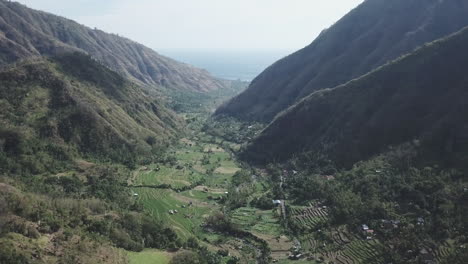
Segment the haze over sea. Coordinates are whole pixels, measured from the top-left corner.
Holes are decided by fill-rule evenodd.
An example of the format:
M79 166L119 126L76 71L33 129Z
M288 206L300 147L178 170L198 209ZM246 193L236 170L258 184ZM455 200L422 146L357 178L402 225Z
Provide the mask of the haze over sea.
M245 81L251 81L264 70L269 66L278 60L290 54L292 52L287 50L275 51L225 51L173 50L160 50L159 53L177 60L183 62L205 69L215 76L222 79L235 80L239 79Z

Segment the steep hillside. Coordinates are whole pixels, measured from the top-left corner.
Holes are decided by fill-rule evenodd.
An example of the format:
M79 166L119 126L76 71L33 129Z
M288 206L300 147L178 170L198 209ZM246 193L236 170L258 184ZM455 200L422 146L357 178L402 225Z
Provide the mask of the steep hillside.
M281 111L292 105L300 99L319 89L330 88L345 83L370 71L402 55L410 52L424 43L438 39L459 30L468 24L468 2L464 0L367 0L344 17L329 29L323 31L313 43L301 50L279 61L271 66L255 79L246 91L233 99L226 105L218 109L217 115L225 114L249 120L269 122Z
M154 51L142 45L125 38L98 30L94 30L67 19L43 12L30 9L18 3L4 1L0 1L0 64L4 65L25 58L42 55L55 55L67 51L81 51L89 54L114 70L133 80L143 84L162 86L169 88L203 92L215 90L223 87L222 83L211 76L208 72L160 55Z
M96 159L111 160L130 165L143 156L147 156L168 144L180 127L181 122L176 115L162 106L157 100L146 93L143 89L103 66L86 55L75 53L47 59L34 59L3 69L0 73L0 141L0 172L16 172L23 170L36 173L50 170L56 164L70 161L75 156L85 156Z
M327 89L315 92L277 117L246 150L244 156L261 162L285 160L303 152L322 154L337 162L340 167L347 166L397 145L407 142L413 142L416 146L420 146L431 154L435 160L456 165L466 166L466 153L468 145L467 130L468 72L468 28L448 38L428 44L412 53L378 69L358 79L332 89Z

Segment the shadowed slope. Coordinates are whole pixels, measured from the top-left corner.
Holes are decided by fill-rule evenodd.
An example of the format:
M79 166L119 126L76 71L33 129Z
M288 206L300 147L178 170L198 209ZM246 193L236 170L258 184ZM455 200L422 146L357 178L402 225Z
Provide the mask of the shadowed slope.
M466 135L468 124L467 120L468 82L467 74L468 64L468 28L464 30L448 38L428 44L412 53L358 79L332 89L319 90L307 97L278 116L247 149L244 153L244 157L262 162L285 160L304 152L323 153L342 166L347 166L385 150L390 146L416 140L441 160L458 163L458 155L468 148Z
M216 111L218 115L226 114L243 119L267 122L271 121L275 115L316 90L334 87L366 73L402 55L412 51L417 47L423 44L443 37L459 30L468 24L468 2L463 0L367 0L344 17L329 29L323 31L313 43L301 50L273 64L255 79L247 90Z

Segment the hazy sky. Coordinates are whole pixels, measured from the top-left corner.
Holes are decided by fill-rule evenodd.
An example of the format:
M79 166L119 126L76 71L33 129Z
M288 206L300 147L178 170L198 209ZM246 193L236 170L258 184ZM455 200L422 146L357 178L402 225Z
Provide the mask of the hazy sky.
M158 50L170 49L241 50L296 50L307 45L319 34L321 30L330 26L350 10L359 4L364 0L75 0L71 1L63 0L18 0L30 7L61 15L91 27L95 27L105 31L122 35Z

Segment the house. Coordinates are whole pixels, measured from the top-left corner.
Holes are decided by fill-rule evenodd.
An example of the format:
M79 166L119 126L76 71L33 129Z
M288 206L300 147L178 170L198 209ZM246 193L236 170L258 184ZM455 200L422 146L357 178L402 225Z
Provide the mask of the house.
M435 264L435 256L428 251L428 250L424 248L422 249L421 249L419 253L419 257L422 263L429 264Z
M424 225L425 223L425 221L423 217L418 217L417 221L417 225Z
M294 255L290 255L288 258L291 260L298 260L302 258L304 256L301 254L292 254Z
M281 201L279 200L274 200L272 201L274 205L280 205L281 203Z
M335 180L335 177L331 175L327 175L323 177L328 181Z
M364 224L361 226L361 229L364 231L370 230L369 229L368 225Z

